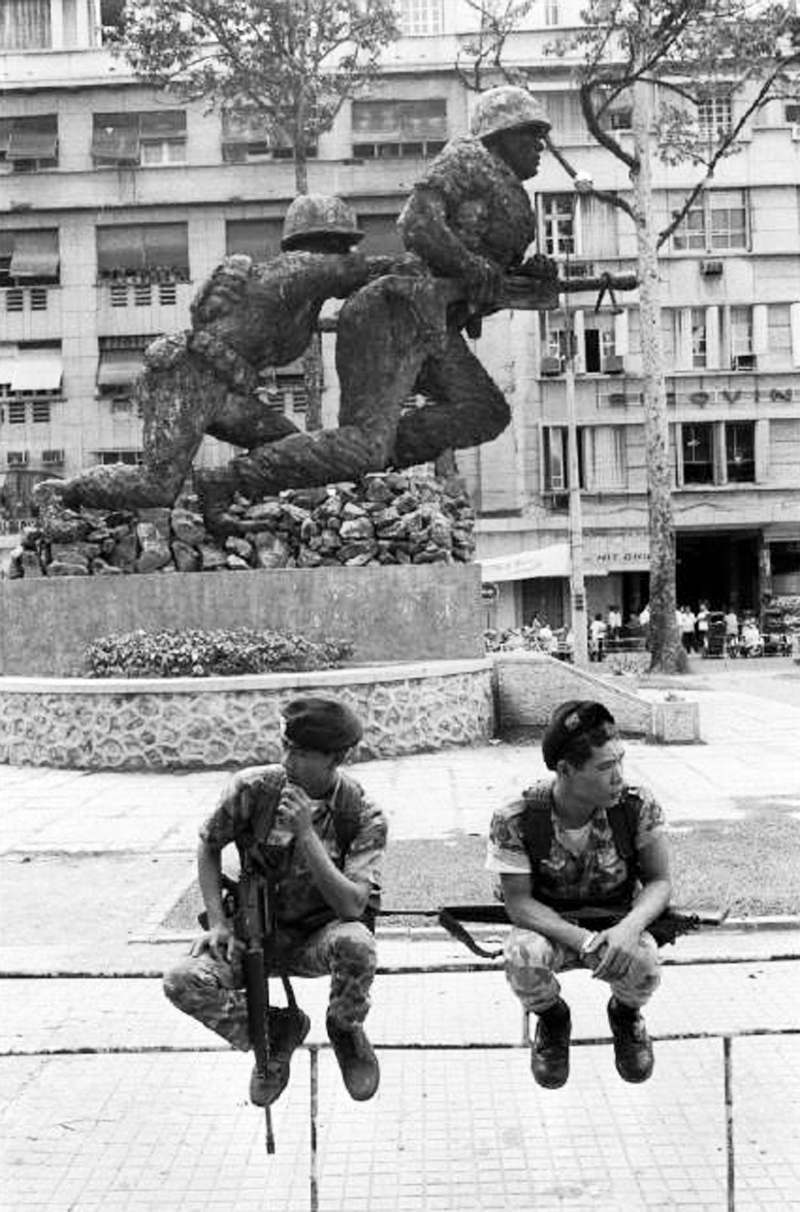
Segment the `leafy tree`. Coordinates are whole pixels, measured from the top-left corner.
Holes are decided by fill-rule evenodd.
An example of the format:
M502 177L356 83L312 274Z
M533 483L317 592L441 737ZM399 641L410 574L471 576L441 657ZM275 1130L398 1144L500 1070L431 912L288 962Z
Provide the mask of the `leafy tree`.
M377 71L382 50L399 33L391 0L126 0L121 30L109 30L111 46L127 61L139 79L184 100L204 99L210 108L239 120L258 120L271 142L293 150L296 194L308 192L308 150L315 145L319 135L330 129L343 101L356 95ZM313 345L306 366L309 393L307 427L320 427L320 374L319 347Z
M747 0L589 0L580 29L573 37L555 42L550 50L567 61L577 83L583 116L592 137L626 167L631 184L630 195L591 191L632 219L637 237L651 559L650 638L651 669L672 673L684 663L676 624L675 545L670 483L665 366L661 337L658 254L711 180L722 159L737 152L748 123L770 100L800 96L800 22L788 4L754 4ZM534 86L534 69L503 68L506 42L530 11L530 0L470 0L480 20L471 51L463 47L457 69L467 83L470 70L491 69L518 83ZM693 165L697 175L663 230L656 230L652 193L652 157L655 152L667 164ZM623 103L632 110L632 141L625 140L611 127L610 114ZM577 172L555 145L556 131L550 148L574 181Z

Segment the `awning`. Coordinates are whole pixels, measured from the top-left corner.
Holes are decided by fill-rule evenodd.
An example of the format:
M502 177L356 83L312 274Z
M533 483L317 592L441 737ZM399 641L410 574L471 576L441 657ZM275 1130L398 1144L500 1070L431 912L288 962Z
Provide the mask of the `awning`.
M8 161L25 160L42 160L55 158L57 149L57 133L55 129L48 129L38 128L27 123L20 122L12 128L8 143L7 156Z
M54 231L21 231L15 233L14 248L10 264L9 273L13 278L36 277L53 277L57 275L59 264L58 233Z
M482 582L503 582L542 578L565 578L570 576L570 553L569 544L563 543L539 549L523 551L503 556L480 560ZM587 576L607 576L606 570L592 567L584 569Z
M128 386L141 374L143 367L143 350L105 350L101 355L97 377L97 386L102 387L117 387Z
M54 391L60 389L63 371L61 354L50 355L43 352L34 356L18 357L11 368L11 378L10 387L12 392L20 393L40 391Z

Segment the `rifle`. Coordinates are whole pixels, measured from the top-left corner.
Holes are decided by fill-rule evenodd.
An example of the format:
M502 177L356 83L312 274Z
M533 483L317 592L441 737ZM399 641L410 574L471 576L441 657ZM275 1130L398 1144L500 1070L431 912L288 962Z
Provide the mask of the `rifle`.
M460 906L443 906L436 914L439 924L453 936L482 958L495 959L502 955L502 948L489 951L481 946L461 923L466 922L512 925L504 905L498 902L490 905ZM728 913L696 912L668 907L647 928L659 947L674 943L678 936L709 926L716 927L724 921ZM582 907L564 911L561 915L567 920L596 931L607 929L616 924L625 916L626 910L596 907Z
M598 311L604 295L608 292L612 308L616 306L614 291L636 290L639 284L636 274L615 274L604 272L597 276L565 278L530 271L504 275L499 301L491 310L481 314L488 315L501 310L532 310L541 311L556 310L560 305L560 295L570 293L599 292L594 311ZM429 277L444 305L463 299L465 294L464 286L455 279ZM337 316L319 318L317 324L318 332L335 332L337 328Z
M243 960L249 1031L253 1045L257 1074L266 1083L270 1057L269 1016L269 990L265 955L274 926L272 910L270 880L247 863L242 869L238 892L238 918L246 945ZM267 1154L275 1154L275 1145L270 1104L264 1106L265 1116L266 1148Z

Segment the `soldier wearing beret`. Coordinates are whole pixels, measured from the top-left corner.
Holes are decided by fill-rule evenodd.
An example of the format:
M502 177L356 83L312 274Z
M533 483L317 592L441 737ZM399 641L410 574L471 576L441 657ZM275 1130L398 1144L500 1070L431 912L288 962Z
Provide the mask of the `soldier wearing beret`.
M361 1102L374 1096L379 1084L378 1061L363 1028L376 966L376 949L371 924L379 902L386 827L384 815L368 801L358 783L338 767L363 735L360 721L346 705L331 698L307 696L290 701L282 711L282 761L278 764L247 768L234 775L215 810L201 827L198 854L198 878L209 929L193 946L190 955L165 974L167 998L241 1050L251 1049L242 968L242 945L227 915L221 890L222 850L232 842L242 857L254 846L261 861L273 870L272 899L275 920L270 952L272 970L306 977L331 975L326 1027L349 1094ZM269 1105L279 1097L289 1080L291 1054L309 1032L310 1022L303 1010L291 1006L269 1009L270 1062L265 1081L254 1069L249 1095L256 1105Z
M555 777L533 785L516 801L493 814L486 867L498 875L506 909L513 926L505 945L506 976L525 1009L538 1017L531 1058L534 1079L545 1088L562 1087L568 1078L571 1019L556 973L583 966L611 986L608 1012L618 1073L627 1082L643 1082L653 1070L653 1049L640 1011L659 984L657 947L647 927L667 908L671 890L663 811L648 790L625 784L622 774L623 751L612 716L600 702L586 700L565 702L554 711L542 740L543 759ZM611 924L595 930L580 922L581 912L589 909Z

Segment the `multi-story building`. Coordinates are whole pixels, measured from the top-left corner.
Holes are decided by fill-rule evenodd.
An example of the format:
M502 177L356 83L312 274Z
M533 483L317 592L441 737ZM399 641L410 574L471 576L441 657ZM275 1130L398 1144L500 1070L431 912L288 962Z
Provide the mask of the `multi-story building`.
M102 43L101 26L119 18L117 0L5 0L0 12L3 94L0 124L0 459L6 504L25 514L33 481L51 474L68 475L96 461L138 461L142 426L131 402L131 386L151 337L187 326L191 296L224 254L245 251L263 260L277 250L283 213L295 191L291 149L272 145L261 127L224 121L201 104L181 104L138 83ZM680 601L756 607L764 593L800 593L800 110L775 100L748 126L740 153L725 161L661 256L664 343L667 357ZM566 370L574 370L586 571L590 614L615 601L628 614L647 600L648 528L637 294L597 302L593 294L571 294L568 311L502 313L486 321L477 349L512 403L513 422L495 442L457 456L479 512L479 553L483 558L554 547L568 538ZM346 196L367 232L366 250L400 248L393 223L413 182L446 139L466 131L474 98L453 70L462 36L475 22L474 10L459 0L401 0L404 37L386 50L382 74L359 99L346 104L311 153L309 189ZM636 269L634 228L624 215L583 195L576 203L568 175L547 156L534 182L541 250L559 259L567 276ZM630 188L622 166L591 140L583 125L566 61L544 55L544 45L576 23L578 0L541 0L507 48L510 59L540 67L535 84L565 155L606 191ZM557 575L503 582L495 610L500 626L526 620L536 609L558 624L565 617L567 581ZM302 418L305 402L300 366L278 368L265 382L265 404ZM692 170L655 164L655 206L664 222L694 180ZM324 338L325 423L335 424L337 397L331 335ZM735 117L736 99L712 98L697 119L713 128ZM207 438L199 458L218 462L231 452ZM610 121L623 140L631 114L622 104Z

